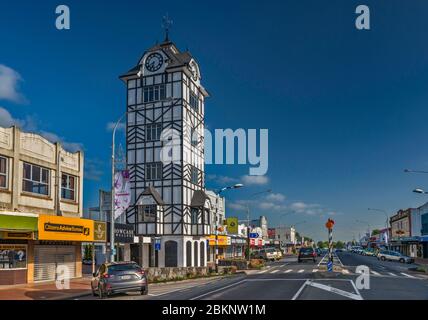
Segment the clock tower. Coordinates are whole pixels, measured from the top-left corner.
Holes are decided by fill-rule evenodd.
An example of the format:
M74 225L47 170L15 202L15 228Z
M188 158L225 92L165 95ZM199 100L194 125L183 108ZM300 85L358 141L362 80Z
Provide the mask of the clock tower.
M199 65L189 51L182 52L167 37L164 42L149 48L143 55L136 66L120 77L127 87L127 121L126 126L127 148L127 165L130 175L132 194L131 205L127 211L127 222L135 226L135 233L139 236L140 244L133 255L143 266L172 267L207 266L207 241L205 236L210 234L211 204L205 192L204 173L204 114L205 100L209 95L201 83L201 75ZM161 154L170 154L168 147L174 140L174 161L169 161Z

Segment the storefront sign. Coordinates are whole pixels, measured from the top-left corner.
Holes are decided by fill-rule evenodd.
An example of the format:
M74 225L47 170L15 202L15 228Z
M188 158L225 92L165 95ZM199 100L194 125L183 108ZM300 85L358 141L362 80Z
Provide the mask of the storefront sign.
M122 224L116 223L114 224L115 236L115 242L120 243L134 243L134 225L130 224ZM107 224L107 228L108 232L107 239L108 243L110 240L110 232L111 234L110 228L110 224L109 221Z
M218 246L227 246L228 244L228 237L223 235L218 235ZM208 238L210 247L211 246L215 246L216 242L216 236L214 235L209 235Z
M38 222L38 240L55 240L91 242L94 240L94 234L93 230L95 221L86 219L64 217L48 215L40 215Z
M34 239L34 233L32 232L24 232L6 231L0 231L0 238L5 239L21 239L30 240Z
M226 219L227 226L227 230L228 234L238 234L238 218L236 217L230 217Z
M98 221L94 221L94 242L106 242L107 240L107 226L106 222Z

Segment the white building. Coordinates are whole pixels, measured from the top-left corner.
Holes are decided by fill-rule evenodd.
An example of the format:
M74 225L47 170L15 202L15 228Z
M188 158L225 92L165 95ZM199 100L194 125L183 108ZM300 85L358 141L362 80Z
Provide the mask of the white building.
M294 227L279 227L275 228L275 240L276 240L280 241L281 245L294 245L297 243L296 234Z
M182 52L168 38L162 43L154 46L146 51L135 67L121 77L127 87L127 164L130 175L132 191L132 204L127 213L128 223L134 223L137 236L152 238L152 246L141 239L141 252L143 266L151 265L161 267L206 266L207 247L205 236L210 234L211 206L209 198L205 192L204 171L204 104L208 94L201 83L201 76L198 64L189 51ZM175 162L161 161L161 150L166 150L167 157L174 157ZM153 241L160 241L160 250L154 250Z

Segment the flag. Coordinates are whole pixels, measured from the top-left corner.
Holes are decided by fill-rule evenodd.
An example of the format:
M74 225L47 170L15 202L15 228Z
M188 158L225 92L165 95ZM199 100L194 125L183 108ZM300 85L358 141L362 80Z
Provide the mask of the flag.
M131 188L129 178L129 171L127 170L116 172L114 181L115 199L114 198L115 208L114 215L115 219L121 216L126 210L129 206L131 202Z

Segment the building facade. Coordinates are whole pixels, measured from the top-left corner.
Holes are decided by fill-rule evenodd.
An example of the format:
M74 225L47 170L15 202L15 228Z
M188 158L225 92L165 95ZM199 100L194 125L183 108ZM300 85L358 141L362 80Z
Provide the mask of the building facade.
M419 240L420 231L421 230L417 231L417 226L415 229L412 225L412 221L414 224L416 219L420 216L418 209L410 208L404 210L400 210L394 215L390 217L391 234L391 238L390 245L392 249L400 252L406 255L413 257L417 257L420 253ZM415 223L420 226L420 221ZM417 232L417 235L413 234L413 232Z
M81 242L89 239L93 240L93 226L90 221L81 219L83 204L83 152L71 153L63 149L59 143L51 143L40 135L23 132L17 127L10 128L0 128L0 285L43 281L55 279L57 265L66 265L72 278L81 276ZM73 228L74 232L68 232L69 228Z
M261 230L261 236L263 240L267 240L269 239L268 232L268 221L266 217L264 216L260 216L259 219L257 219L251 220L251 227L253 228L257 228L258 226Z
M130 175L132 194L131 206L127 211L127 222L135 225L135 232L140 238L140 253L144 265L163 267L206 266L207 254L207 244L205 236L211 234L211 203L205 192L204 169L204 104L208 94L201 83L201 76L198 64L189 51L181 52L172 41L167 40L147 50L134 68L120 77L127 87L127 165ZM141 237L151 237L151 243L144 243Z

